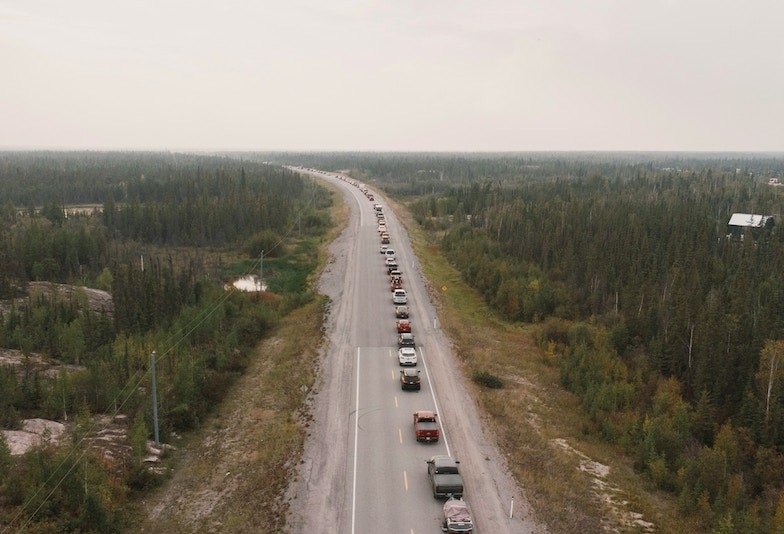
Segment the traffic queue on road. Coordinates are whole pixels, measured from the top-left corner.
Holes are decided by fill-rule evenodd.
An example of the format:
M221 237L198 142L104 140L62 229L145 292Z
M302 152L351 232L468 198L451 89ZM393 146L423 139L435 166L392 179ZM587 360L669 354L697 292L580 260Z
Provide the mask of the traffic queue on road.
M340 179L354 185L373 203L381 245L379 250L384 260L384 268L389 278L389 287L392 297L396 321L395 325L398 341L398 360L400 367L400 386L402 390L421 391L420 371L417 367L418 359L408 301L408 296L403 286L403 276L397 261L396 253L391 244L391 240L382 205L375 201L375 194L364 185L341 174L336 174ZM468 507L462 498L464 490L462 480L458 470L459 461L445 455L436 455L427 460L429 477L434 497L439 499L447 498L443 508L443 518L441 530L450 534L472 534L474 527ZM440 431L436 412L421 410L414 413L414 435L418 442L438 442Z
M378 229L381 240L380 252L384 258L384 266L389 277L390 289L395 310L399 366L404 367L400 372L400 386L402 390L412 390L417 391L421 390L420 372L415 368L417 364L417 354L408 304L408 296L403 286L403 279L386 225L382 206L377 203L373 205L378 224ZM444 505L442 531L449 533L473 533L473 524L467 504L462 500L463 488L462 479L457 471L458 461L453 461L454 473L450 475L452 484L444 492L442 474L433 472L432 465L440 456L435 456L428 461L430 478L434 497L439 498L446 497L447 501ZM440 431L436 412L421 410L414 413L414 434L417 441L431 443L439 440Z

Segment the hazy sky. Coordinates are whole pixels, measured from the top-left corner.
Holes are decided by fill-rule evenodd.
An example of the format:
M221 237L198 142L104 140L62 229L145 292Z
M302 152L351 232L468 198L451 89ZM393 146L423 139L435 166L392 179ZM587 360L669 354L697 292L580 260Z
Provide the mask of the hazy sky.
M0 148L318 150L719 150L784 151L784 2L777 0L276 0L0 0Z

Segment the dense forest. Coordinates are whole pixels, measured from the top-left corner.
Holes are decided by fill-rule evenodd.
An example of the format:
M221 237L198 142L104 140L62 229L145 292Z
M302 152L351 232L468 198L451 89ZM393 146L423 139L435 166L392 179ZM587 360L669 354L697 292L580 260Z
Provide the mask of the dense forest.
M407 201L419 224L431 232L466 280L506 319L537 324L538 340L547 358L560 367L562 385L580 397L596 434L624 448L653 485L676 495L681 513L699 516L712 532L784 532L784 257L784 190L768 181L784 178L784 159L781 155L699 154L440 155L436 154L383 155L344 154L291 157L294 163L349 170ZM733 212L771 216L773 221L760 227L728 227Z
M0 153L0 349L25 355L18 365L0 365L0 428L17 430L25 418L41 417L70 423L70 439L58 447L43 446L14 458L0 433L0 530L25 528L37 532L114 532L123 526L123 504L131 493L157 480L140 464L153 430L149 386L150 353L156 352L162 441L198 426L246 366L251 349L271 330L282 315L311 298L307 278L317 262L315 249L329 223L330 194L311 181L282 168L240 158L156 153ZM96 417L121 415L129 421L130 458L108 462L88 446L101 430ZM223 289L232 276L256 272L260 252L264 251L267 294L260 296ZM34 281L106 290L114 303L110 309L94 309L85 292L28 291Z

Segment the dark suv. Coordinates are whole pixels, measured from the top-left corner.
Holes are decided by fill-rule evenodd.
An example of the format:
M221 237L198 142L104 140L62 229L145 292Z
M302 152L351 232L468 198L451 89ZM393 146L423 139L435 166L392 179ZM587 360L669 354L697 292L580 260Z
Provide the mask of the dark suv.
M421 390L420 371L417 369L411 368L407 368L400 371L400 375L401 387L402 390Z
M398 346L402 348L403 347L415 347L414 336L410 333L400 333L398 336Z

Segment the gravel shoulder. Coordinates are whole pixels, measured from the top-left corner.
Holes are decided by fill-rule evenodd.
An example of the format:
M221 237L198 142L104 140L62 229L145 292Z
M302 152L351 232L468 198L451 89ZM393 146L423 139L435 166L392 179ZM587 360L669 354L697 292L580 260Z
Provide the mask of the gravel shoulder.
M330 262L318 281L318 290L329 298L331 305L324 324L325 340L321 354L320 375L317 380L314 396L310 400L310 412L313 420L298 469L296 479L289 487L290 514L287 523L287 532L295 533L324 531L324 525L338 525L345 520L343 513L348 505L344 500L345 474L348 468L350 446L348 442L350 418L345 417L351 403L353 370L352 359L338 357L334 348L346 345L349 333L345 326L351 322L349 305L345 304L351 300L347 292L353 291L352 278L354 274L349 265L349 258L353 256L359 225L358 208L346 189L340 188L349 209L349 221L342 234L329 245Z

